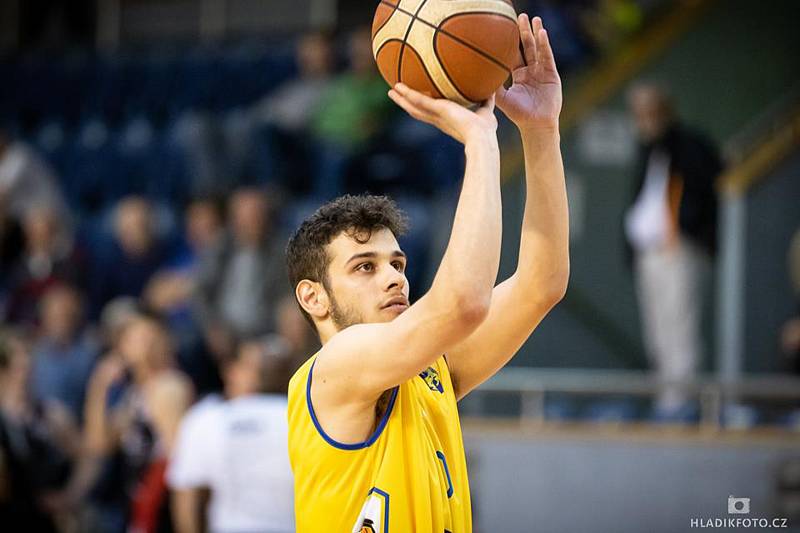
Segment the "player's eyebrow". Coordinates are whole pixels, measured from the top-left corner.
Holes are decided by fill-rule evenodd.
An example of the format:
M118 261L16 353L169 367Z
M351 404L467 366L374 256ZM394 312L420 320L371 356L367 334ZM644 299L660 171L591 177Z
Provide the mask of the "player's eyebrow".
M348 264L358 259L374 259L378 257L378 253L373 251L368 252L364 252L355 254L349 258L345 264ZM391 253L392 258L401 258L406 259L406 254L400 250L396 250Z

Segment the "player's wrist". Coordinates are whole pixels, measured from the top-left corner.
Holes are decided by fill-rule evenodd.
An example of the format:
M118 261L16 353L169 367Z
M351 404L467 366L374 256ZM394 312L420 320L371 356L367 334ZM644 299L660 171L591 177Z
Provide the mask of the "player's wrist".
M496 131L485 128L476 127L468 130L464 133L464 144L466 149L468 150L472 148L489 148L498 146Z
M558 137L560 134L559 118L556 118L551 120L534 123L520 124L518 126L520 133L523 138L530 137L539 137L543 138Z

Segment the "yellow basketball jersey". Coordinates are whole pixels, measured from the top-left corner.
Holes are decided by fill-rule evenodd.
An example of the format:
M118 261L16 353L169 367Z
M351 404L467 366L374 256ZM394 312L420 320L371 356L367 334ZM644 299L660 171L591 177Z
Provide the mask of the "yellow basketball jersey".
M316 354L296 372L289 385L289 454L295 478L295 508L297 533L468 533L472 531L470 496L462 437L455 396L446 361L442 358L418 376L392 389L387 409L376 429L369 439L359 444L341 444L327 436L317 421L310 398L310 392Z

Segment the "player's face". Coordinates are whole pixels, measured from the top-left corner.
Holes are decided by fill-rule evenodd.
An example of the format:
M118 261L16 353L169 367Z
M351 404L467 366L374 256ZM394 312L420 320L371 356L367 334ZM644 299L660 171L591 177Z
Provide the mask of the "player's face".
M401 250L393 233L387 229L372 231L370 239L363 243L343 233L331 242L328 249L331 259L328 271L331 314L335 324L339 330L358 323L374 323L391 321L409 307L408 297L409 291L408 281L405 275L406 257Z

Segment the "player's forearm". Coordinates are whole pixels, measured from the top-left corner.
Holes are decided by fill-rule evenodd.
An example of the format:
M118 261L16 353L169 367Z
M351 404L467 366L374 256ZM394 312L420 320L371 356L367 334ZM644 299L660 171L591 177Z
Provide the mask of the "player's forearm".
M566 290L569 274L569 216L563 163L560 147L560 136L557 130L540 130L532 132L523 132L522 138L525 155L526 185L526 202L522 227L518 266L514 278L530 296L554 302L560 300Z
M487 133L474 136L465 143L466 167L463 185L455 215L451 237L431 292L441 294L447 299L462 298L466 301L479 306L484 304L488 307L499 266L501 234L502 233L500 188L499 184L500 158L496 135Z

